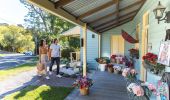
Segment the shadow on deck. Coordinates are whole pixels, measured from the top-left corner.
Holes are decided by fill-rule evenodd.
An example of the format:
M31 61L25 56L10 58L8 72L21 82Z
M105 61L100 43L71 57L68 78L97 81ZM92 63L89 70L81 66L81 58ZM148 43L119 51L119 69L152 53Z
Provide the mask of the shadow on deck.
M90 94L87 96L81 96L78 89L76 89L64 100L129 100L128 95L126 89L126 82L122 76L121 75L113 74L106 72L102 72L96 71L92 76L93 81L94 79L94 84L90 89Z

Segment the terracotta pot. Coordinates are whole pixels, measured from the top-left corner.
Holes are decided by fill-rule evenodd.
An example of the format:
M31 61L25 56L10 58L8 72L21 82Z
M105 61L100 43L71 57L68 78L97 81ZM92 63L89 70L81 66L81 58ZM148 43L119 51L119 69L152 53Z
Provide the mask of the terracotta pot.
M113 67L108 67L108 72L113 73L114 71Z
M83 95L88 95L89 93L89 88L83 88L81 89L80 90L80 94Z

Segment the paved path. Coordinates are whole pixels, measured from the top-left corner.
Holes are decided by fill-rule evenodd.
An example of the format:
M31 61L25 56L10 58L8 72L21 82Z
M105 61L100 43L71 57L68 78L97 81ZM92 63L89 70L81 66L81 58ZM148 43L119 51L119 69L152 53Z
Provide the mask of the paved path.
M94 79L94 85L90 88L90 92L89 96L81 96L78 89L76 89L65 99L68 100L129 100L128 97L126 89L126 82L125 82L123 77L120 75L113 74L106 72L97 72L99 71L95 72L92 76L93 81Z
M20 90L30 85L41 85L58 86L71 87L73 83L76 80L73 78L57 78L54 71L52 75L50 75L50 80L45 79L45 77L43 76L39 77L36 72L36 68L34 69L33 70L20 73L18 75L9 77L9 78L5 80L0 82L0 99L7 95ZM54 69L56 69L56 66L54 66Z
M38 77L36 75L36 70L30 70L32 71L23 72L15 76L9 78L1 82L0 83L0 99L4 96L8 94L12 93L21 89L37 81Z

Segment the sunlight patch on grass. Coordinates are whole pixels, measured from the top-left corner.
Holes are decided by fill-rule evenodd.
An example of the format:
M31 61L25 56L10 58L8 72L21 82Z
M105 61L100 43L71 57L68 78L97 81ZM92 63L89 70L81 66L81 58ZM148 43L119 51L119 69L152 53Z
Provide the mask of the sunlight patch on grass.
M43 85L44 86L30 86L22 90L6 96L4 99L5 100L64 100L64 98L74 89L70 87L71 88L65 87L55 87Z
M0 57L3 57L7 54L0 54Z
M26 63L28 64L24 64L14 67L8 69L0 70L0 81L7 79L8 77L16 75L22 72L29 71L34 69L36 65L36 63Z

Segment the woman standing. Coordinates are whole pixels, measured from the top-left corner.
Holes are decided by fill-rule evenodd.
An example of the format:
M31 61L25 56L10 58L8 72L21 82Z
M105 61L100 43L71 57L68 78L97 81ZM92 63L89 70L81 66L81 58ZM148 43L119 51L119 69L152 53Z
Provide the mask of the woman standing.
M45 72L47 75L47 65L48 55L47 57L48 51L48 46L46 45L46 41L45 40L41 40L40 42L39 53L39 62L45 66ZM49 76L46 75L46 79L50 79Z

